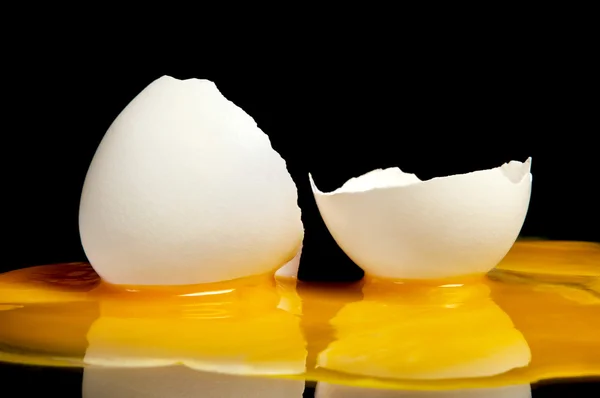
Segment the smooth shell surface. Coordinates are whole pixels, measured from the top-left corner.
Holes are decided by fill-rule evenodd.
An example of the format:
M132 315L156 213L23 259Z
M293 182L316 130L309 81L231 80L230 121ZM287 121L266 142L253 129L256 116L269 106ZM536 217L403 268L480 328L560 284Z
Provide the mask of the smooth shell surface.
M79 218L81 239L86 254L95 270L109 283L132 285L178 285L216 282L272 272L293 258L299 250L303 236L303 228L297 203L297 190L282 158L271 146L269 139L250 116L223 96L212 82L198 79L180 80L165 76L150 84L123 110L107 131L91 163L82 192Z
M420 279L441 278L488 272L497 265L511 248L519 234L527 213L530 198L532 177L530 173L531 158L524 162L513 161L493 169L421 181L413 174L405 173L396 168L374 171L350 180L336 191L324 193L319 190L310 175L311 186L320 212L332 236L349 257L372 276L396 279Z

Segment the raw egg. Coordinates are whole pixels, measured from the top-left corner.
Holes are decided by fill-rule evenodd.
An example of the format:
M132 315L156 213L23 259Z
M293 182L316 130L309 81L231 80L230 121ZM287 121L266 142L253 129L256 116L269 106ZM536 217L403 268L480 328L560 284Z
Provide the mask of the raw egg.
M94 268L103 279L113 284L132 285L176 285L209 283L274 272L296 256L301 245L304 232L297 200L297 188L286 168L286 163L272 147L268 138L249 115L222 95L213 82L199 79L178 80L164 75L146 87L116 118L101 141L88 170L81 198L79 221L81 239L86 255Z
M341 188L329 193L322 193L309 175L316 202L327 227L338 244L352 260L370 276L394 279L422 279L443 278L486 273L495 267L509 251L518 236L525 219L529 204L532 178L530 171L531 158L523 162L513 161L492 169L421 181L413 174L405 173L397 168L373 171L348 181Z

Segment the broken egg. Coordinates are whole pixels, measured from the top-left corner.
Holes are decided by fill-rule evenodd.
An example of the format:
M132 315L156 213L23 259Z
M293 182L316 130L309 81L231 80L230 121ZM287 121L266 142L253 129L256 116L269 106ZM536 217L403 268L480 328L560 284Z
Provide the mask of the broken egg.
M531 157L524 162L512 161L496 168L421 181L414 174L404 173L398 167L373 171L348 181L341 188L329 193L321 192L309 176L315 199L322 217L333 237L346 254L370 276L394 279L421 279L442 278L485 273L494 268L507 253L517 239L527 213L530 198L532 177L530 171Z
M108 129L94 156L86 177L81 198L79 221L82 244L89 261L102 278L112 284L135 285L179 285L217 282L273 272L294 258L299 251L304 232L297 200L297 188L286 168L286 163L272 147L268 138L249 115L222 95L212 81L197 79L179 80L164 75L152 83L130 102Z

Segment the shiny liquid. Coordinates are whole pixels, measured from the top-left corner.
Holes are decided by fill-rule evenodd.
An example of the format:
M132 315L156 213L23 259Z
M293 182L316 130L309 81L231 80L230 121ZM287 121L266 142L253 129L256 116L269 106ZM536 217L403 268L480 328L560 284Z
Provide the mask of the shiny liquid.
M309 284L265 276L201 286L156 287L112 286L102 282L88 264L78 263L35 267L0 275L0 360L37 365L68 366L160 367L177 364L199 371L239 375L259 375L367 387L410 389L484 388L529 383L548 378L600 376L600 244L572 242L518 241L498 268L485 277L457 280L412 282L366 279L355 284L331 285Z

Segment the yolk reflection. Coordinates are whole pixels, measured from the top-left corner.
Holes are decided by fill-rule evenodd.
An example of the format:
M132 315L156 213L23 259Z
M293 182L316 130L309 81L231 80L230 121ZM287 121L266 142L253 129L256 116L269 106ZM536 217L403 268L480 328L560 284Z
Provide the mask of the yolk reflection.
M508 384L524 384L546 378L586 376L600 376L600 245L571 242L518 242L502 264L485 278L419 283L402 283L369 279L353 284L312 284L263 276L202 286L157 287L113 286L101 282L89 265L78 263L36 267L0 275L0 360L41 365L67 366L104 365L123 367L153 367L180 364L193 370L244 375L267 375L368 387L405 388L493 387Z
M473 378L498 375L515 368L527 366L531 357L528 345L524 337L514 326L509 316L491 299L489 286L483 283L467 284L450 284L437 287L425 285L402 285L390 286L383 283L366 283L363 289L364 297L362 301L346 305L331 321L337 332L335 340L319 356L318 364L325 369L365 376L404 380Z

